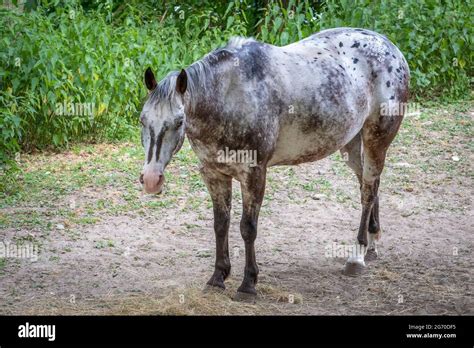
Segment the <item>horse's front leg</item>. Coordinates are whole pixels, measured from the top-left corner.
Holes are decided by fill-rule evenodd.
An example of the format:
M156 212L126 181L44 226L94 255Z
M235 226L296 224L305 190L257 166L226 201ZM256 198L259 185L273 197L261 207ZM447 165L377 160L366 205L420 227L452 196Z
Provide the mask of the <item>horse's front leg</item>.
M214 226L216 242L216 254L215 269L213 274L207 284L209 286L225 289L224 280L229 276L231 269L229 254L228 239L228 234L230 222L231 203L232 195L232 178L215 171L202 167L201 173L208 189L210 193L213 204L214 218Z
M238 289L235 300L251 300L255 299L257 293L255 287L257 280L259 270L256 261L254 244L257 234L257 228L259 211L262 203L265 189L266 168L262 167L252 167L241 182L241 187L243 202L243 211L240 225L241 233L245 246L245 261L244 278L242 283Z

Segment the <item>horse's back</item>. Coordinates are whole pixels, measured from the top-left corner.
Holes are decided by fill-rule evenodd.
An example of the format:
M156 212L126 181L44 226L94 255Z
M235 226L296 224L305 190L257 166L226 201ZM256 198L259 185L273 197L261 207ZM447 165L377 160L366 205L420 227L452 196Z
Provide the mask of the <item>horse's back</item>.
M292 56L296 64L292 66L301 73L293 75L299 79L303 74L307 80L311 80L315 87L325 86L334 87L342 87L332 85L337 81L331 73L341 76L347 84L341 88L332 88L331 92L336 93L344 89L349 93L356 91L371 97L376 104L388 100L398 100L407 99L403 92L408 87L409 73L409 67L403 55L397 47L384 36L370 30L354 28L337 28L321 31L301 41L276 49ZM310 75L312 71L321 75ZM322 80L320 76L327 78Z

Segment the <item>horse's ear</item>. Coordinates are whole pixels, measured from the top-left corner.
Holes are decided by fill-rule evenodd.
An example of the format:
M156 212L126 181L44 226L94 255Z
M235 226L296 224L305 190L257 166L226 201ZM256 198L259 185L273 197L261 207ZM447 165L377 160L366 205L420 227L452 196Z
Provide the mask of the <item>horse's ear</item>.
M145 72L145 77L144 75L145 81L146 87L147 87L149 91L150 91L154 90L157 85L157 83L154 75L150 67L148 67Z
M184 94L187 88L187 74L185 70L183 68L177 78L176 83L176 91L181 94Z

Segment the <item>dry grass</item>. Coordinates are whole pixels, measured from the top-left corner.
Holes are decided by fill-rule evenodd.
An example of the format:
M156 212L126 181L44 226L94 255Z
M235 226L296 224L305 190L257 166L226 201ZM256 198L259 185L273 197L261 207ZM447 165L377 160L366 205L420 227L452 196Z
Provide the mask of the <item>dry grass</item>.
M225 291L204 291L196 285L178 289L162 297L151 294L142 294L130 296L124 296L120 294L88 299L78 299L72 303L69 298L59 298L55 297L38 299L32 298L14 307L16 311L4 314L41 315L173 315L205 315L209 316L218 315L268 315L283 314L282 302L296 307L303 301L301 294L291 294L286 290L267 285L257 286L258 294L258 300L254 303L237 302L232 299L238 286L237 282L229 281Z

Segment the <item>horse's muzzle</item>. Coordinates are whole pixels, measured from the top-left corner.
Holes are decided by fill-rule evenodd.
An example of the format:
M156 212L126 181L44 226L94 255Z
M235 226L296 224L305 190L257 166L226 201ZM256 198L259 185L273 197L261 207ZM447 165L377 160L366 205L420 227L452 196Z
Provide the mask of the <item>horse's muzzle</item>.
M140 176L139 180L141 184L142 184L145 191L150 194L157 194L161 192L164 181L164 176L162 173L158 173L150 170L145 170Z

